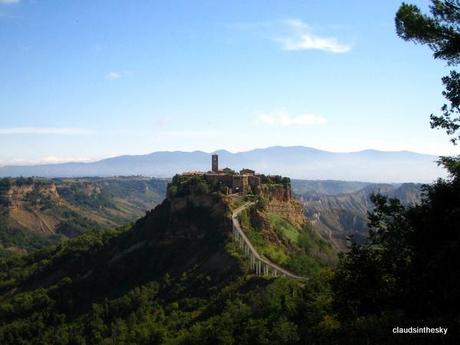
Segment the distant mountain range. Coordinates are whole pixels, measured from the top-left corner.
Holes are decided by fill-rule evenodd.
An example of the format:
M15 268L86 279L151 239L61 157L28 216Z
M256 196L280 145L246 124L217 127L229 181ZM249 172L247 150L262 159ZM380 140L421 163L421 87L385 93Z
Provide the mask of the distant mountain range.
M366 150L357 152L343 153L329 152L301 146L283 147L277 146L243 152L233 153L224 150L216 151L219 156L220 168L228 166L234 169L249 168L254 169L258 172L269 174L277 174L299 179L325 179L355 181L382 182L431 182L437 178L445 175L444 170L436 165L437 156L404 151L388 151ZM188 171L206 171L210 169L210 153L199 151L188 152L174 151L165 151L142 155L127 155L115 157L89 163L69 163L22 166L10 166L0 167L0 177L32 176L51 177L110 176L125 175L140 175L160 177L170 177L177 173Z

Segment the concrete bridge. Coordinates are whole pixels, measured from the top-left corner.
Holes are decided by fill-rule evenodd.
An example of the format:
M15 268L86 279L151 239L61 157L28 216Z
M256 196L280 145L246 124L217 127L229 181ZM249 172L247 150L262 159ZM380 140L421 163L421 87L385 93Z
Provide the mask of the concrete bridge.
M308 278L298 276L284 269L264 258L258 253L251 243L242 229L237 218L242 211L255 204L255 202L248 202L235 210L232 215L233 231L233 238L238 244L240 248L249 259L251 268L258 276L271 276L275 277L282 276L298 280L308 280Z

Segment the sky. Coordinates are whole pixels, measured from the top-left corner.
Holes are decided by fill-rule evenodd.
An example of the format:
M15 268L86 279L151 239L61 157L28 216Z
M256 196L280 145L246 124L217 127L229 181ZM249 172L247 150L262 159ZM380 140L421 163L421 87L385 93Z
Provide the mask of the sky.
M156 151L228 150L234 152L277 145L286 146L299 145L337 152L346 152L372 149L396 151L405 150L440 155L459 154L459 148L452 145L444 132L430 129L429 114L438 112L443 102L441 77L450 70L444 61L434 61L429 48L400 40L395 33L394 16L402 1L328 0L196 1L102 0L0 0L0 165L93 160L125 154L144 154ZM410 1L426 11L429 0Z

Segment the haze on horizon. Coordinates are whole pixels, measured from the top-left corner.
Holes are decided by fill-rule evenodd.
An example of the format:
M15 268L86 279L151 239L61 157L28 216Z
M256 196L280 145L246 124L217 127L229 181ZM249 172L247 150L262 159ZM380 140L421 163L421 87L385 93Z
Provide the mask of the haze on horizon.
M460 154L459 148L451 145L443 132L432 130L429 125L429 114L438 112L442 102L440 78L448 69L444 62L434 61L428 48L407 44L397 37L394 28L394 15L401 0L391 0L370 5L363 1L272 1L268 7L264 1L239 1L223 2L205 1L135 2L89 1L67 2L51 1L12 0L0 2L0 38L2 63L0 67L0 165L73 161L88 161L126 154L144 154L159 151L213 151L223 149L236 152L273 146L304 146L336 152L348 152L372 149L387 151L405 150L436 155ZM412 1L425 10L429 1Z

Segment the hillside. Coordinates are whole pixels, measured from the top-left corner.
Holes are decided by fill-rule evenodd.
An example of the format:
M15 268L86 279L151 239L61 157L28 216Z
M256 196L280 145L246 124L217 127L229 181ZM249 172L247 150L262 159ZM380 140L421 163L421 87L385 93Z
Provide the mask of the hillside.
M292 186L293 192L297 195L305 196L322 195L336 195L340 194L356 192L373 183L368 182L348 181L332 180L305 180L294 179L292 182Z
M0 242L2 246L14 250L38 248L61 238L71 237L89 229L119 226L130 222L138 218L161 201L166 193L167 180L153 179L142 177L107 177L103 178L23 179L3 179L1 184L0 201ZM353 235L358 242L367 234L367 211L373 209L369 197L372 192L380 191L399 198L405 203L413 203L420 200L419 185L410 184L396 185L324 180L292 180L292 189L301 201L310 224L317 228L323 239L329 239L330 234L338 249L345 249L347 237Z
M90 229L118 226L128 223L142 216L145 212L159 203L165 197L167 181L142 177L105 177L105 178L21 179L3 179L1 184L0 201L0 242L2 246L15 251L42 247L48 243L77 234ZM330 234L338 249L345 249L347 236L354 235L355 240L361 240L367 233L367 211L373 209L369 198L370 194L378 190L400 198L405 203L420 201L419 185L409 184L398 185L376 184L365 182L357 182L318 180L292 180L292 190L302 203L305 213L311 224L315 226L324 239L329 239Z
M231 166L238 170L249 166L262 173L289 176L299 179L327 179L356 181L383 182L387 183L416 182L429 183L441 176L445 176L445 172L434 162L439 158L435 156L404 151L392 152L369 150L346 153L329 152L306 147L295 146L291 147L272 147L244 152L233 153L223 150L217 151L223 166ZM204 171L208 169L209 153L200 151L188 152L173 151L175 152L156 152L145 155L119 156L89 163L71 163L25 166L10 166L0 167L0 177L17 176L68 177L91 176L109 176L130 175L134 174L170 178L178 171Z
M262 194L256 198L256 205L242 213L239 218L242 226L248 237L259 253L278 265L287 269L299 275L308 275L319 271L324 264L331 265L336 261L336 254L328 240L324 240L305 217L302 206L291 194L290 186L276 185L270 185Z
M90 178L68 179L51 179L23 178L13 179L5 178L0 180L0 247L18 250L41 247L46 243L64 237L72 237L91 229L110 228L131 222L138 218L161 201L165 193L167 181L140 177L130 177L126 178Z
M301 226L305 221L302 211L290 196L290 186L274 183L262 185L259 193L245 197L220 193L216 185L207 183L202 177L195 176L190 178L175 178L170 186L167 199L130 227L115 230L84 233L78 237L30 254L0 260L0 344L52 343L57 344L208 344L230 343L245 344L295 344L301 340L318 339L333 331L333 322L325 306L328 292L321 284L321 276L327 274L327 267L319 256L311 256L304 250L305 256L314 267L299 267L299 272L316 281L299 283L285 278L259 277L253 275L247 260L232 240L230 219L233 209L249 198L259 198L263 206L254 210L256 219L249 215L249 223L271 224L275 234L279 231L304 231ZM288 256L303 247L294 248L295 242L283 237L281 245L274 237L268 245L283 248ZM310 240L312 253L320 252L309 232L305 232L305 239ZM268 215L282 221L282 226L275 225ZM252 230L264 233L268 228L261 226ZM281 229L289 223L290 229Z
M409 183L399 185L387 184L373 184L349 183L341 181L294 181L293 188L304 208L306 216L311 220L313 226L326 237L330 239L337 249L345 250L351 241L360 243L367 238L368 228L368 212L373 210L374 206L369 197L374 193L380 193L399 200L405 205L418 203L421 199L421 185Z

